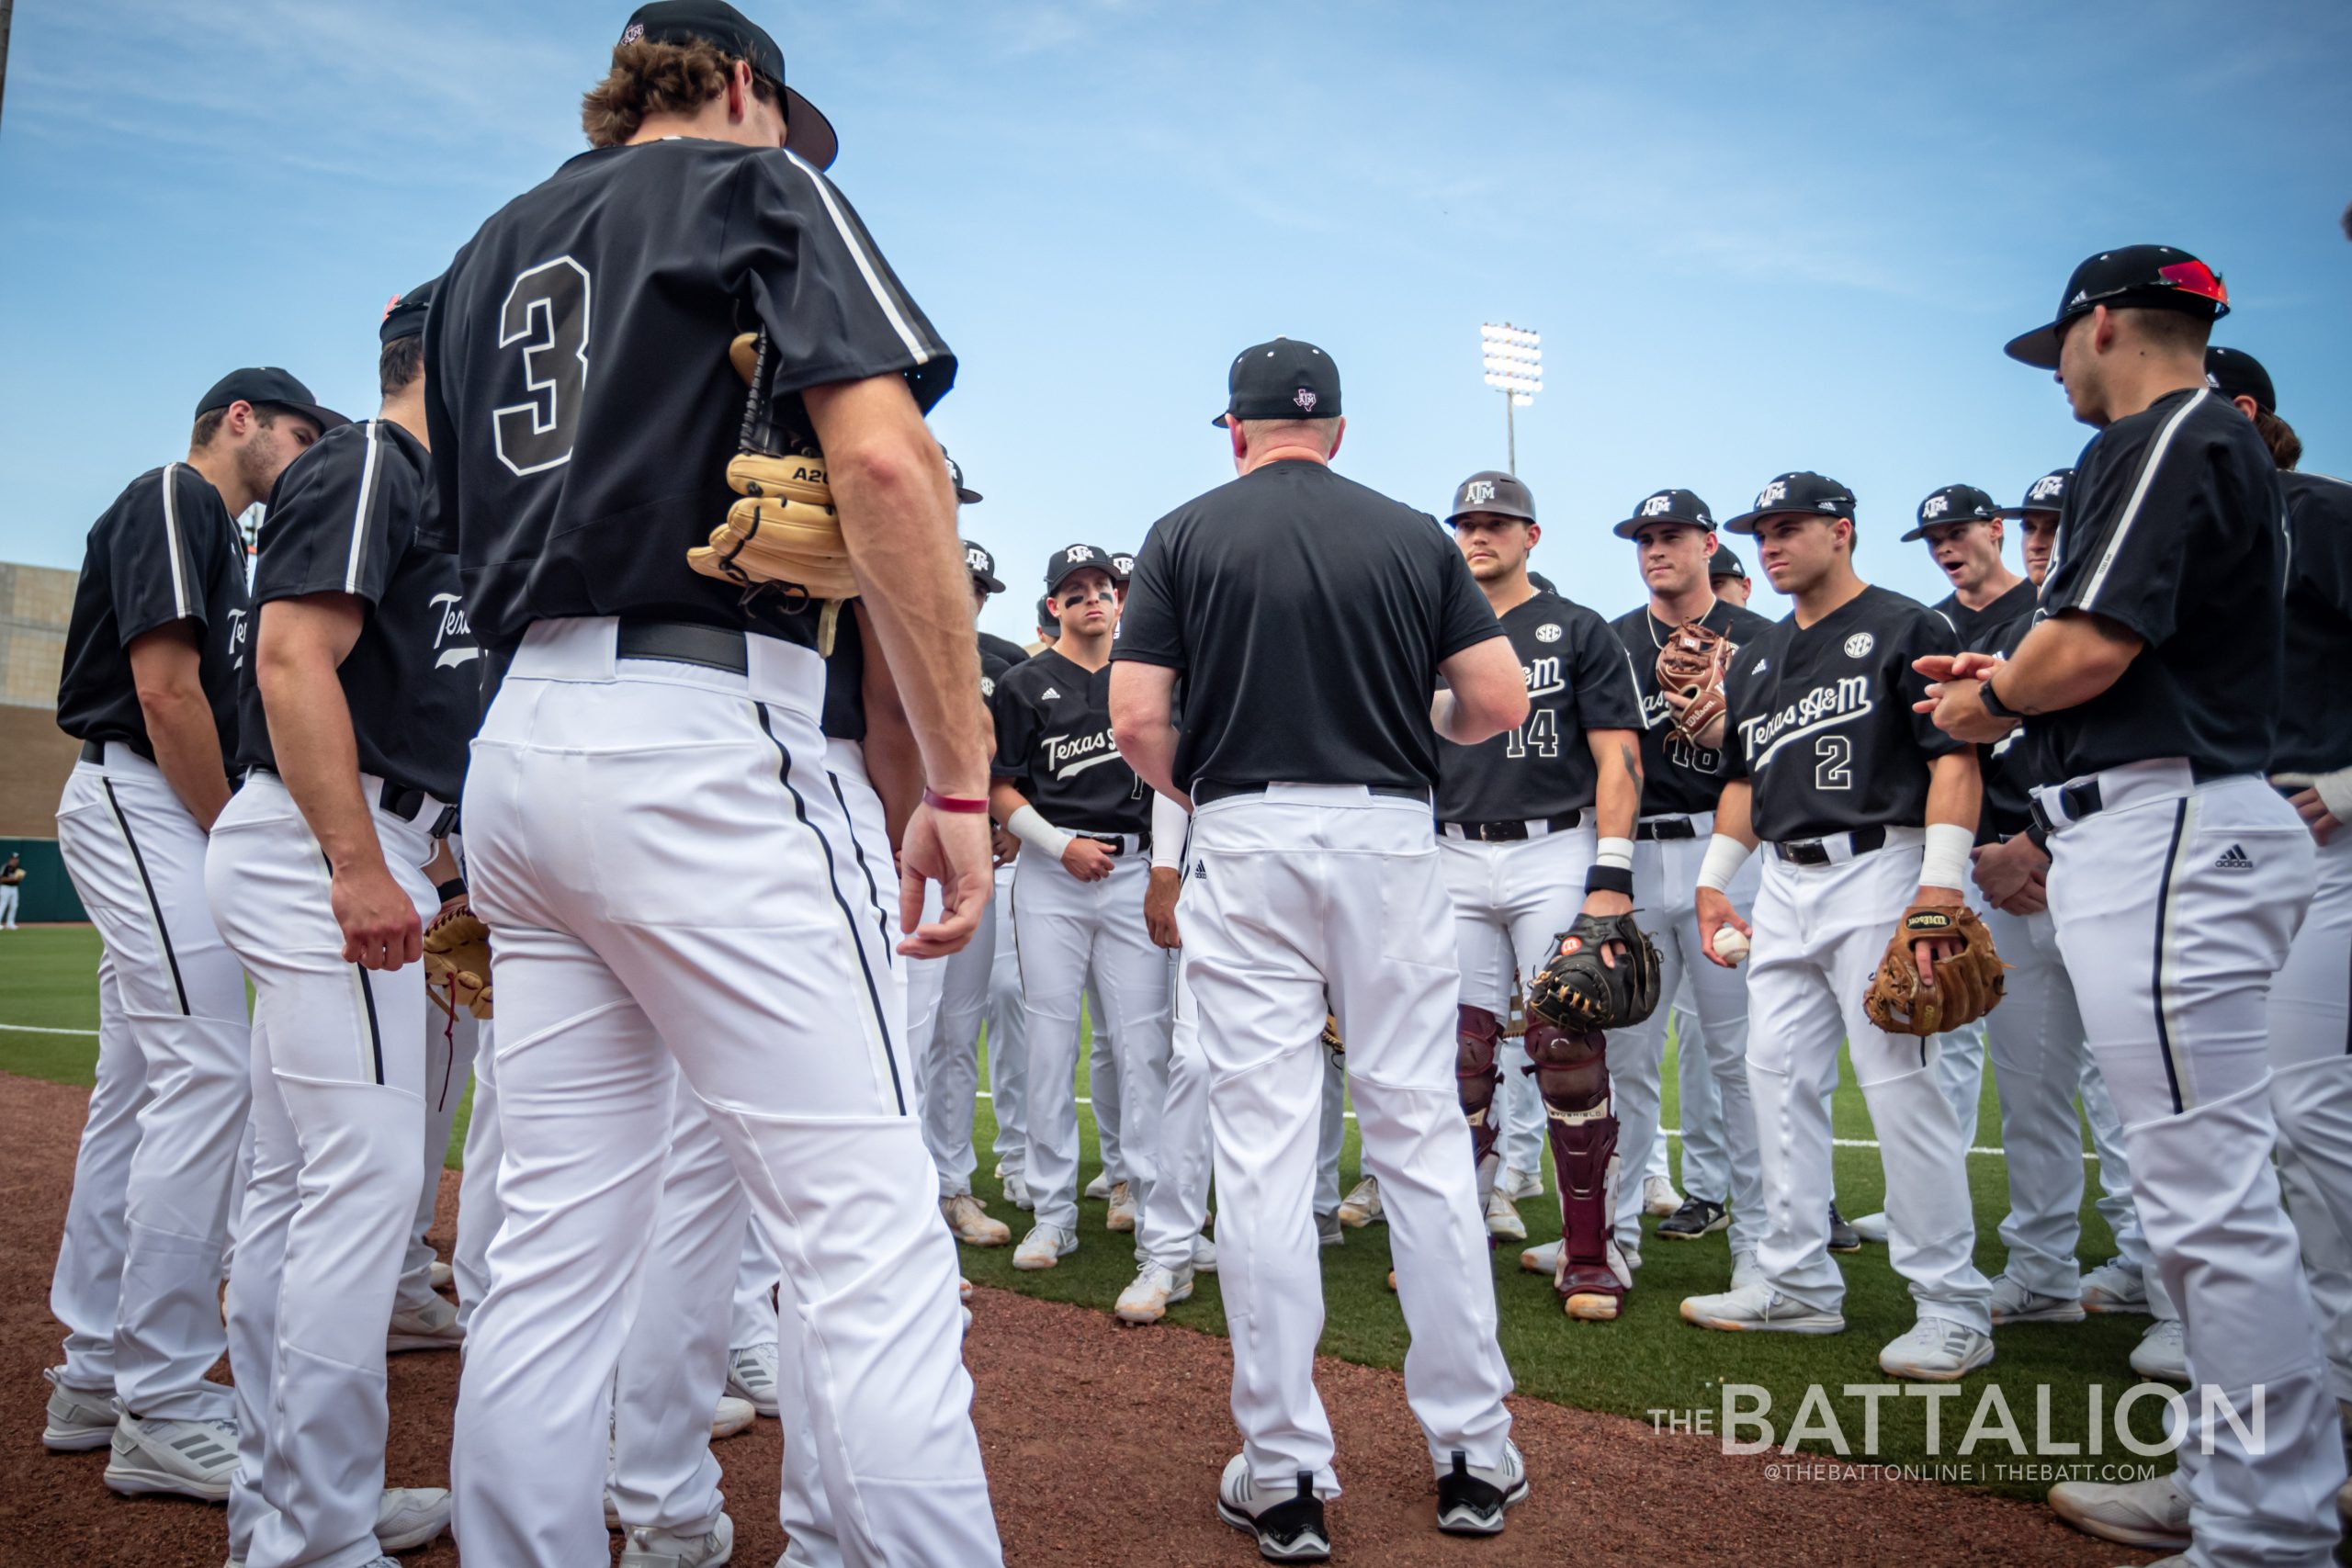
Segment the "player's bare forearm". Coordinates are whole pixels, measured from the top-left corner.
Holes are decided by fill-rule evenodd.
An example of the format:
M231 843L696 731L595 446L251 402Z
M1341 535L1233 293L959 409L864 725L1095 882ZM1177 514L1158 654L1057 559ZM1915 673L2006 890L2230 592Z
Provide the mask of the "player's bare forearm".
M991 818L1000 822L1010 822L1014 814L1031 804L1019 788L1009 781L1000 779L992 782L989 794Z
M1989 745L2016 727L2017 720L1995 716L1984 705L1984 682L1990 682L2002 706L2029 717L2080 706L2110 689L2145 646L2140 638L2118 623L2095 614L2068 610L2036 625L2013 654L2004 660L1984 653L1930 657L1917 661L1916 667L1932 682L1917 711L1931 713L1938 727L1958 739Z
M1173 778L1178 737L1171 721L1173 690L1178 672L1172 669L1129 660L1117 660L1111 665L1110 705L1114 741L1123 759L1148 786L1191 809L1191 801Z
M863 749L870 783L883 806L888 838L895 851L903 845L906 826L920 800L923 781L922 755L883 650L871 634L871 622L861 599L852 606L865 637L862 692L866 728Z
M1598 769L1595 814L1599 838L1633 838L1644 783L1636 734L1631 729L1604 729L1589 732L1588 740Z
M1753 851L1759 841L1752 825L1752 784L1747 779L1728 782L1722 791L1715 812L1713 830L1714 834L1733 838Z
M864 592L867 621L895 680L903 710L922 758L925 781L942 794L972 798L986 792L989 735L980 692L969 576L955 533L953 495L943 459L901 378L888 376L807 389L803 397L822 449L853 568Z
M262 605L253 653L276 769L335 873L383 865L381 848L361 785L356 746L350 713L337 673L341 660L356 638L363 615L356 599L333 594L341 604L322 604L321 598L274 602Z
M231 795L212 709L201 685L199 652L192 622L178 622L134 638L129 649L135 690L157 766L192 817L208 832Z

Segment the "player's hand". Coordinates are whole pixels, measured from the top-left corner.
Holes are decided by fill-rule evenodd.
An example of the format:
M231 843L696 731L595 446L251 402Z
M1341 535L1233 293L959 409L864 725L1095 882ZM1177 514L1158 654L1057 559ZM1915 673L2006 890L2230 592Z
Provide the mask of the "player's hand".
M1913 943L1914 963L1921 988L1929 991L1934 989L1934 963L1955 955L1965 944L1957 935L1918 940ZM1915 895L1914 903L1958 907L1965 904L1963 894L1957 889L1921 885Z
M1610 918L1632 914L1634 908L1630 896L1606 890L1596 890L1588 893L1580 910L1582 914L1600 918ZM1626 944L1622 942L1611 942L1601 944L1601 957L1605 967L1613 968L1618 959L1624 954Z
M421 959L423 928L414 906L379 859L370 864L348 866L334 871L331 880L331 908L344 937L343 958L370 970L392 971Z
M2320 845L2327 844L2335 831L2344 825L2329 809L2315 787L2307 787L2288 797Z
M1182 890L1182 874L1176 868L1155 866L1150 870L1144 908L1148 934L1155 944L1164 949L1174 950L1182 946L1176 914L1177 906Z
M999 869L1014 862L1023 844L1019 838L1002 826L991 823L990 840L993 866Z
M1697 889L1695 908L1703 954L1718 966L1732 968L1736 966L1734 962L1720 955L1714 946L1715 934L1724 926L1732 927L1744 936L1753 937L1752 928L1741 919L1726 895L1720 889L1702 887Z
M1983 678L2000 667L2004 660L2001 656L1983 652L1968 651L1949 655L1928 655L1914 660L1913 669L1935 683Z
M941 812L927 805L919 805L907 823L901 847L900 931L908 938L898 945L898 953L914 958L942 957L960 951L972 937L994 886L987 818L976 813ZM942 918L929 925L921 922L926 883L938 882L942 894Z
M1961 740L1990 745L2007 736L2018 721L1996 716L1984 707L1982 681L1972 678L1956 678L1928 685L1925 699L1913 705L1914 712L1929 715L1937 728Z
M2010 914L2022 917L2045 912L2048 908L2046 878L2041 873L2031 876L2020 890L2005 902L1999 903L1996 907Z
M1061 853L1062 863L1071 875L1081 882L1091 883L1104 879L1112 873L1114 858L1102 843L1085 837L1074 837Z
M2031 840L2020 834L2004 843L1981 845L1973 851L1973 878L1988 902L2004 908L2049 865L2048 857L2032 844Z

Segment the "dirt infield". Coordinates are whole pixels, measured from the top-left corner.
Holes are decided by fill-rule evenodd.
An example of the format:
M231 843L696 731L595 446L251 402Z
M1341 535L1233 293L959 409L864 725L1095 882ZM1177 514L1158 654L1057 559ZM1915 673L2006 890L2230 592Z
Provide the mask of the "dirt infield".
M1767 1479L1768 1458L1724 1458L1712 1438L1656 1435L1645 1424L1518 1400L1516 1436L1528 1459L1534 1490L1500 1540L1456 1541L1433 1530L1430 1471L1396 1373L1326 1359L1317 1373L1338 1430L1345 1496L1330 1511L1338 1559L1364 1564L1551 1563L1567 1557L1664 1563L1728 1561L1767 1550L1777 1568L1857 1562L2115 1563L2145 1557L2082 1538L2032 1506L1917 1481L1790 1485ZM1237 1445L1226 1406L1228 1362L1225 1341L1180 1329L1128 1330L1102 1314L984 1289L976 1298L967 1356L978 1386L976 1409L1009 1562L1059 1565L1244 1564L1258 1561L1247 1540L1214 1518L1215 1478ZM10 1218L0 1303L0 1557L10 1562L216 1568L226 1553L222 1511L192 1502L117 1499L101 1485L105 1452L53 1457L40 1447L41 1368L56 1361L58 1332L44 1305L87 1092L0 1074L0 1197ZM458 1358L445 1353L393 1357L390 1483L444 1485ZM777 1424L764 1421L719 1447L741 1565L771 1564L784 1549L775 1506L781 1450ZM446 1251L457 1182L447 1175L436 1238ZM447 1540L405 1561L436 1568L458 1561Z

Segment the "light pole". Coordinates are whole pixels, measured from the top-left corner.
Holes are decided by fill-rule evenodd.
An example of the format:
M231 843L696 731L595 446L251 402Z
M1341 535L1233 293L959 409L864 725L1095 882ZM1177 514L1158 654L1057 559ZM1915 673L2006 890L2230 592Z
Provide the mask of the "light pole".
M1540 333L1504 323L1482 323L1480 333L1486 384L1502 391L1505 396L1509 470L1516 475L1514 407L1531 405L1542 389Z

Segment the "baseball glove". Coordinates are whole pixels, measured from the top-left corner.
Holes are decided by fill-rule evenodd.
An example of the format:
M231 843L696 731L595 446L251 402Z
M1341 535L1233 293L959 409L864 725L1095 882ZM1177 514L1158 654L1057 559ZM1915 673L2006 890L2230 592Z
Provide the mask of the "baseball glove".
M1901 918L1865 996L1865 1011L1872 1022L1886 1032L1923 1037L1965 1025L1989 1013L2005 994L2005 969L1986 926L1966 905L1914 904ZM1934 963L1932 991L1919 987L1913 945L1920 940L1955 935L1963 944L1960 952Z
M490 934L487 926L467 908L461 907L444 912L428 926L422 940L427 987L450 1013L462 1005L479 1021L492 1017L492 997Z
M1658 652L1654 671L1662 692L1672 692L1688 702L1671 722L1672 733L1688 742L1698 745L1698 737L1727 709L1724 682L1736 645L1694 619L1677 627Z
M1661 973L1659 954L1651 940L1629 915L1600 917L1581 914L1555 943L1557 950L1527 987L1526 1010L1531 1021L1540 1020L1566 1032L1610 1031L1638 1025L1653 1014L1660 999ZM1625 950L1611 964L1604 963L1601 949L1609 942L1623 942Z

